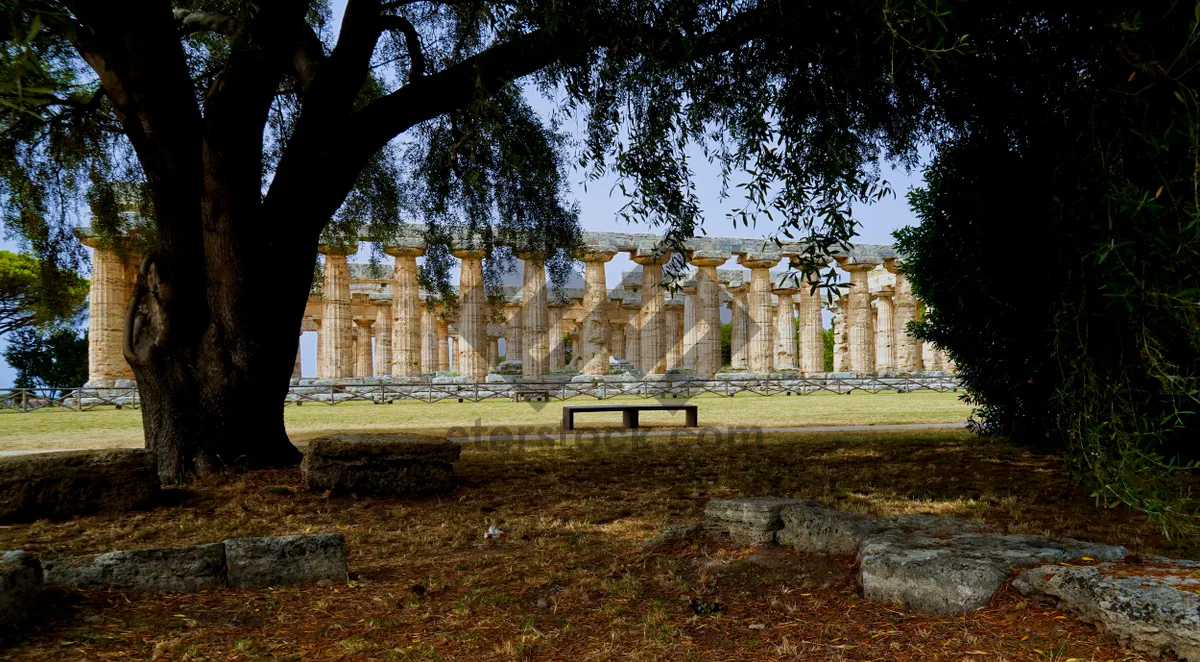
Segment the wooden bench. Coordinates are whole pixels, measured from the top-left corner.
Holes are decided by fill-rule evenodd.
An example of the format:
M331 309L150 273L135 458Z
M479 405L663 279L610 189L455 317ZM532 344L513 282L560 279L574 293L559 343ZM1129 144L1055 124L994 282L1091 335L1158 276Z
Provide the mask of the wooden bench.
M512 396L513 402L530 401L535 399L539 399L544 402L549 402L550 398L550 394L549 391L543 390L521 390L519 391L514 391Z
M562 411L563 430L575 430L574 419L576 413L585 412L607 412L618 411L623 413L623 424L625 428L635 429L639 427L639 412L644 411L684 411L686 418L685 425L689 427L698 427L698 406L690 404L612 404L608 405L597 405L565 406Z

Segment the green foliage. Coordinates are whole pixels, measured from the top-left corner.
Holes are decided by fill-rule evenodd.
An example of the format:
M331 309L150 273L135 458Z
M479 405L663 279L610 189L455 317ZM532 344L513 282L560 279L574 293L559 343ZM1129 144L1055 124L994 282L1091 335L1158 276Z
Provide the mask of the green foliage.
M968 388L967 398L978 407L978 430L1065 449L1070 465L1100 503L1138 508L1155 518L1168 533L1196 533L1196 503L1185 485L1195 459L1199 459L1200 341L1200 228L1197 198L1200 187L1200 73L1200 4L1103 3L956 7L949 30L972 34L972 56L955 60L936 84L950 131L926 174L927 187L909 197L922 225L898 234L916 293L933 308L913 332L948 349Z
M823 349L823 368L825 372L833 372L834 360L834 332L832 328L822 329Z
M80 315L89 287L88 281L72 273L44 269L44 264L27 255L0 250L0 335L19 329L75 319Z
M66 326L47 329L24 328L10 336L4 354L5 361L18 371L14 386L21 388L41 387L59 389L77 387L88 381L88 343L86 334L81 336L73 329Z
M732 328L730 323L723 323L720 328L721 330L721 366L727 366L731 364L732 350L731 334Z

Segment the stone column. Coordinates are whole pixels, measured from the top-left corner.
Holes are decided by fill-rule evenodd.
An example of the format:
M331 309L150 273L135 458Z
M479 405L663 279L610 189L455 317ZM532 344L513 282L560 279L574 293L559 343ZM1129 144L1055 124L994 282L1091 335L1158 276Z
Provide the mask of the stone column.
M720 256L707 256L693 255L691 263L697 266L696 282L694 343L695 349L695 369L697 376L708 378L719 372L722 366L720 308L720 286L716 269L729 258Z
M625 358L636 370L641 371L640 363L641 359L640 346L641 330L639 325L641 305L640 301L635 304L631 302L622 303L622 311L626 318L623 327L623 331L625 350Z
M316 332L316 362L318 373L318 378L321 377L322 366L324 366L324 349L322 325L322 318L315 315L312 319Z
M870 299L868 274L874 265L849 262L847 258L839 258L841 268L850 274L850 290L847 296L847 339L849 360L848 371L859 373L869 373L875 370L874 354L875 334Z
M394 268L391 286L393 298L391 313L390 366L386 373L377 371L377 375L389 374L396 377L418 377L421 373L421 358L420 299L418 281L418 269L416 259L423 251L418 248L399 246L385 246L384 251L394 257Z
M582 344L579 330L568 334L569 336L572 353L572 359L568 366L572 370L578 371L582 364L581 360L582 352Z
M353 321L357 328L355 347L355 378L368 378L374 376L373 369L373 357L371 339L371 326L375 320L365 317L354 317Z
M660 257L634 255L633 260L642 267L641 307L639 325L641 330L640 341L640 354L641 358L639 368L644 374L664 374L667 368L666 359L667 354L662 276L662 265L669 259L668 255Z
M565 347L563 318L568 306L565 302L554 302L548 304L550 326L547 339L548 345L548 371L553 372L565 370Z
M775 329L775 370L796 370L798 366L796 358L797 339L793 297L799 292L799 288L777 288L773 290L777 298Z
M510 363L523 361L523 335L522 306L520 302L511 302L504 305L503 311L505 320L505 338L506 342L505 357L505 362Z
M892 303L895 292L891 287L881 289L874 294L876 305L875 353L875 370L880 371L891 371L895 369L895 361L893 352L894 342L894 334L893 330L894 312Z
M299 341L303 332L298 335L295 363L292 378L295 379L300 379L302 376L302 359L300 343Z
M579 257L585 264L585 280L583 300L584 317L582 324L582 372L586 375L609 375L609 363L611 355L610 338L610 327L608 317L608 304L605 265L614 255L613 251L588 248Z
M421 317L421 374L430 374L436 372L438 368L438 337L436 312L423 302L420 307Z
M696 285L690 285L680 288L684 298L683 305L683 329L682 368L693 371L696 369L696 329L697 325L696 296Z
M96 238L83 238L85 244L93 248L89 304L88 359L89 368L88 386L111 386L113 380L131 380L135 377L123 354L125 317L131 296L133 283L128 280L128 270L116 252L99 245Z
M351 311L350 278L346 255L356 253L357 247L353 246L342 249L323 245L318 248L325 256L323 290L324 309L323 314L323 353L325 362L320 377L327 379L341 379L355 376L355 358L353 345L355 334Z
M500 362L499 357L498 341L501 336L488 334L488 362L489 368L497 368Z
M486 251L480 250L461 249L452 251L453 255L460 258L460 309L458 323L459 340L458 363L458 374L482 382L488 374L487 351L487 307L483 280L482 261Z
M682 306L673 301L664 306L665 322L664 326L666 334L665 341L667 348L666 367L667 371L677 371L682 368L683 360L683 333Z
M729 305L731 316L731 369L743 371L747 369L749 318L747 310L746 294L748 287L744 282L728 288L731 298Z
M610 349L612 356L621 358L622 360L626 360L625 337L624 330L626 322L622 321L612 321L610 318L609 326Z
M436 370L442 372L447 372L451 371L450 347L449 334L449 325L447 321L441 317L441 309L436 310L435 321L435 325L437 341L437 355Z
M899 268L894 259L885 260L885 267L895 275L896 281L893 302L893 335L893 356L896 370L904 372L913 372L921 369L921 341L907 333L907 326L909 322L916 320L917 303L912 291L911 283L905 274Z
M743 256L738 262L751 270L751 281L746 301L749 315L747 364L749 371L758 374L767 374L772 372L774 351L773 334L774 321L771 306L771 283L769 269L779 263L779 258L768 258L756 259Z
M383 377L390 375L393 364L392 346L393 336L393 306L391 301L385 300L379 300L374 302L376 310L374 325L372 330L375 339L374 358L374 376ZM412 324L420 333L419 321Z
M524 263L522 293L522 376L526 379L538 379L550 371L550 339L549 335L550 315L548 307L546 275L543 260L531 254L519 255Z
M457 371L459 364L458 352L460 347L460 340L457 332L448 335L447 344L449 351L447 361L448 371L458 374Z
M833 313L833 328L834 336L833 359L833 372L845 372L848 367L847 347L846 298L840 294L831 306Z
M821 306L822 290L813 291L812 287L818 275L809 274L801 280L801 285L794 301L798 299L797 308L800 319L799 340L800 349L799 354L801 372L814 373L824 372L824 344Z

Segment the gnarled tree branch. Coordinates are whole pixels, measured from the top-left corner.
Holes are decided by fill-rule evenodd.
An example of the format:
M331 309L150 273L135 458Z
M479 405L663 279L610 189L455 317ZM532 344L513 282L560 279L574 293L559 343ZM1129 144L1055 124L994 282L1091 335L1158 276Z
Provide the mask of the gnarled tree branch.
M209 31L231 36L237 32L238 25L234 18L226 15L212 12L195 11L186 9L174 9L173 14L180 27L180 36L198 32Z
M400 31L404 34L406 46L410 61L410 70L409 75L410 81L415 80L425 75L426 69L426 64L419 35L416 29L409 20L400 16L386 15L381 17L381 25L383 29Z

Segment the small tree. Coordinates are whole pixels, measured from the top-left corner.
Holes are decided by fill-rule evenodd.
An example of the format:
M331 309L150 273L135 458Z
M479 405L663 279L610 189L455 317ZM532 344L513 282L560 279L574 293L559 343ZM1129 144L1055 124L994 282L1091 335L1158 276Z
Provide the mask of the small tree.
M58 271L53 263L47 264L27 255L0 250L0 336L18 329L75 319L81 313L88 290L88 281L69 271Z
M86 334L80 336L73 328L59 327L47 329L26 328L18 331L10 336L4 354L5 361L17 371L15 386L19 388L35 388L39 387L58 389L77 387L88 379L88 343Z

